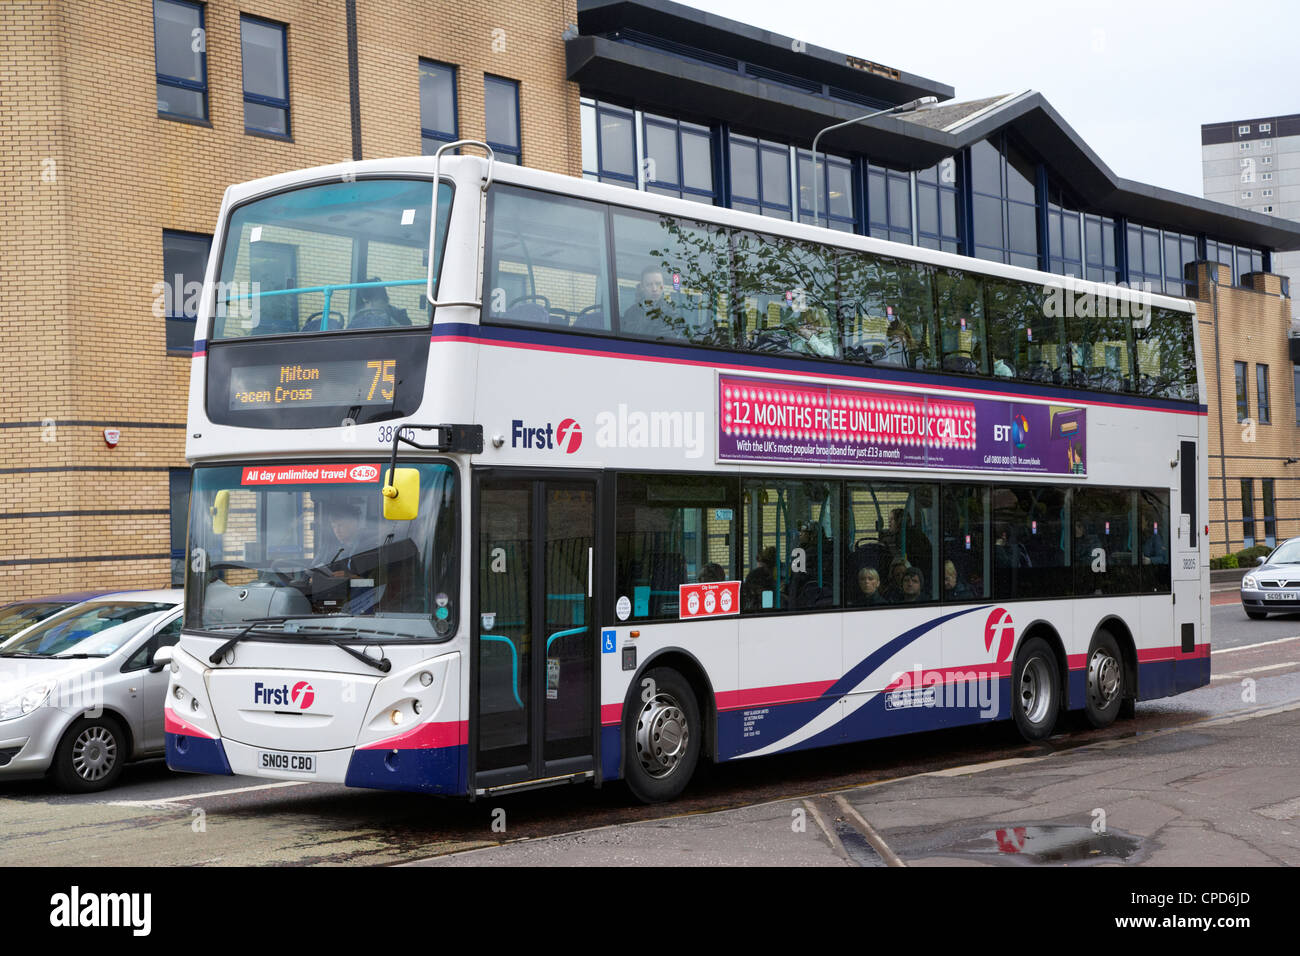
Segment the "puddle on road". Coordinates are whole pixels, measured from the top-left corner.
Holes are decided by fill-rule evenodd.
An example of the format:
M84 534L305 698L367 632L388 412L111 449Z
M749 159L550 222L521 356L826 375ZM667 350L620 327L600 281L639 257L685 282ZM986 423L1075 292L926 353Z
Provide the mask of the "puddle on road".
M1141 839L1115 830L1096 834L1086 825L1043 825L1000 828L984 832L975 837L950 845L947 851L962 854L997 856L1008 862L1031 864L1087 864L1128 861L1141 849Z

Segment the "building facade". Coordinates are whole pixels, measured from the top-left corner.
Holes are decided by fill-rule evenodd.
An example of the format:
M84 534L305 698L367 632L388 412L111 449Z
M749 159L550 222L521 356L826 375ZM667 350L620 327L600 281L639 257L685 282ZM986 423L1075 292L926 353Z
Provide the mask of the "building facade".
M1102 281L1133 283L1215 304L1224 360L1267 365L1264 421L1244 452L1223 429L1215 554L1238 545L1242 480L1250 476L1252 509L1262 516L1270 500L1276 536L1300 533L1300 502L1287 469L1295 381L1272 336L1275 313L1290 306L1272 268L1279 252L1300 247L1300 227L1271 215L1118 179L1036 92L958 102L951 87L859 56L836 53L672 3L641 0L547 0L467 6L419 0L360 5L353 0L116 0L21 2L0 3L0 164L0 600L89 587L144 587L179 581L183 568L188 471L183 456L187 386L197 293L225 185L289 169L355 159L426 153L456 138L485 139L501 160L780 217ZM819 129L920 97L936 97L936 107L867 120L826 136L816 164L808 149ZM1229 397L1236 368L1208 358L1212 416L1220 384ZM1227 265L1212 288L1200 275L1206 260Z

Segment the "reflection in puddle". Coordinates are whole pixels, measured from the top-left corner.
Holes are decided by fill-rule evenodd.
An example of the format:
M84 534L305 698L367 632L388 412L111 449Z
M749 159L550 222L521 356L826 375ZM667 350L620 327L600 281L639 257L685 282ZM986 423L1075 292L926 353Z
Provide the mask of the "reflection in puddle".
M1002 854L1013 855L1028 863L1114 862L1128 860L1140 847L1140 839L1118 832L1094 833L1089 826L1052 826L1009 827L985 832L977 839L961 845L958 850L980 854Z

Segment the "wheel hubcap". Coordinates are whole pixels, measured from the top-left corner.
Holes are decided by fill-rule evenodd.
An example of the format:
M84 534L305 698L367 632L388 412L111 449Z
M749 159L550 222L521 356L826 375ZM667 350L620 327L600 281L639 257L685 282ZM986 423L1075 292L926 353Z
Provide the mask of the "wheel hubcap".
M79 735L74 743L72 751L72 762L74 771L83 779L90 781L100 780L112 770L116 762L117 746L115 739L103 726L89 727Z
M644 705L636 724L636 745L639 759L643 768L650 776L658 778L666 777L676 769L686 752L689 744L690 732L685 713L674 698L664 693L660 693Z
M1088 672L1088 693L1094 704L1103 709L1113 702L1119 693L1121 682L1121 672L1119 662L1104 649L1099 649L1090 658Z
M1019 691L1022 710L1028 720L1035 724L1042 722L1046 716L1052 703L1051 698L1051 685L1047 662L1041 657L1036 656L1027 662L1022 672Z

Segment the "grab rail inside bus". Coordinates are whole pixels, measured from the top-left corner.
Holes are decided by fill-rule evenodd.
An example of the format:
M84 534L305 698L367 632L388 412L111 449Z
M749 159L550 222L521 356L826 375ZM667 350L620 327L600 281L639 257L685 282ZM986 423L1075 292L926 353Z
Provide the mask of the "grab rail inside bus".
M348 283L339 283L307 287L300 287L227 295L226 302L257 298L267 298L277 296L318 293L323 294L322 327L327 326L332 294L336 291L421 285L426 280L416 279L408 280L391 280Z
M428 269L426 285L426 299L433 308L440 306L468 306L476 308L482 308L482 300L452 301L438 302L434 295L435 271L435 255L437 247L438 221L437 212L440 181L440 164L442 155L446 150L469 146L481 147L487 154L487 169L481 184L481 189L485 194L491 183L494 160L494 150L484 142L471 140L460 140L445 144L438 148L434 155L433 187L431 205L432 210L428 256Z

